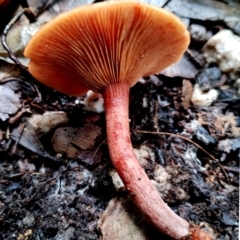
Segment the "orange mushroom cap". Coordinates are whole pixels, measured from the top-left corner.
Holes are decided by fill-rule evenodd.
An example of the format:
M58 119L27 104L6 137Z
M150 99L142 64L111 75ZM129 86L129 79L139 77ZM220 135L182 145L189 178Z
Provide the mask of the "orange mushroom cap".
M189 44L189 34L182 22L172 14L160 8L155 7L135 1L110 1L77 8L73 10L58 16L54 20L42 27L39 31L30 41L24 52L25 56L30 58L29 69L30 73L37 79L47 85L67 94L74 95L78 95L84 93L88 88L96 92L102 92L105 87L112 83L121 82L126 82L132 87L141 77L159 72L179 60Z
M0 0L0 10L4 8L11 0Z

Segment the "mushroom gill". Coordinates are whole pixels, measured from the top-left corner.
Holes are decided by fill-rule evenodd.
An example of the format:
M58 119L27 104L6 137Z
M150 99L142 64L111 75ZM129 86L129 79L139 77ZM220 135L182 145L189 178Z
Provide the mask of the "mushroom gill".
M69 13L65 13L54 19L51 23L44 26L39 33L34 36L34 40L29 43L25 51L25 55L31 59L29 66L29 71L39 80L48 85L68 94L79 95L78 91L74 93L79 82L89 88L96 92L100 92L111 83L124 82L132 86L143 76L159 72L171 64L179 60L189 43L189 35L184 25L172 14L159 8L154 7L134 1L123 1L119 2L113 1L112 2L100 3L78 8ZM74 86L71 93L64 83L67 79L71 79L71 82Z

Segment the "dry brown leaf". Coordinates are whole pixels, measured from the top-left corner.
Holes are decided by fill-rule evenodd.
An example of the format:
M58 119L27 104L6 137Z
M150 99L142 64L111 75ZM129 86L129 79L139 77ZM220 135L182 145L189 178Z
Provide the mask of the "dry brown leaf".
M214 126L213 128L219 133L217 134L226 135L227 135L231 137L239 137L240 135L240 127L237 126L236 117L232 112L228 113L229 114L224 115L217 111L215 112L203 112L199 114L198 115L198 121L203 125Z
M72 158L77 158L78 156L79 149L84 150L85 150L89 149L93 147L96 139L101 134L101 130L99 127L89 123L80 128L67 127L59 128L56 130L52 138L53 147L56 152L59 153L66 153L67 157Z
M10 136L17 144L22 146L34 153L38 154L41 156L50 160L56 161L56 159L47 153L44 148L31 125L27 123L25 124L21 123L17 128L13 129Z
M188 109L190 105L191 99L193 92L193 87L192 83L188 80L183 79L185 80L183 80L182 92L181 99L182 101L182 105L185 110L187 110Z
M236 118L233 113L231 113L227 115L222 115L222 114L217 117L214 123L214 125L218 131L219 130L223 135L225 135L227 131L228 135L235 137L239 137L240 135L240 127L237 127Z

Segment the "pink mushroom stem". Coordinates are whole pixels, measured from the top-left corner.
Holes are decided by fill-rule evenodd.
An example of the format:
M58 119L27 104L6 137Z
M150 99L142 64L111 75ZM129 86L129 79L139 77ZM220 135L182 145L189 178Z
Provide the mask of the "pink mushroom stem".
M164 202L155 188L154 188L145 172L141 166L134 153L133 150L130 137L129 120L128 110L129 106L129 92L130 86L125 83L115 83L104 89L103 93L106 115L107 137L110 155L113 164L136 205L144 214L159 230L175 239L180 239L187 236L189 233L189 223L187 222L172 211Z

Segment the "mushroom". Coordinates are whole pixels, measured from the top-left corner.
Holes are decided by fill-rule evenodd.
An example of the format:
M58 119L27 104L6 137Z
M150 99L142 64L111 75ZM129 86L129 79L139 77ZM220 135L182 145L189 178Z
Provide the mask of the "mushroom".
M172 14L160 8L129 0L131 1L107 1L77 8L69 12L62 14L46 25L32 38L25 50L25 56L30 58L29 71L39 81L64 93L77 96L84 93L89 89L103 95L105 105L107 137L110 155L113 164L124 183L129 194L136 205L156 228L175 239L179 239L189 236L192 228L189 223L174 213L164 202L135 157L131 143L129 127L128 107L129 103L129 90L141 77L160 72L165 68L179 60L189 44L189 34L184 25Z

